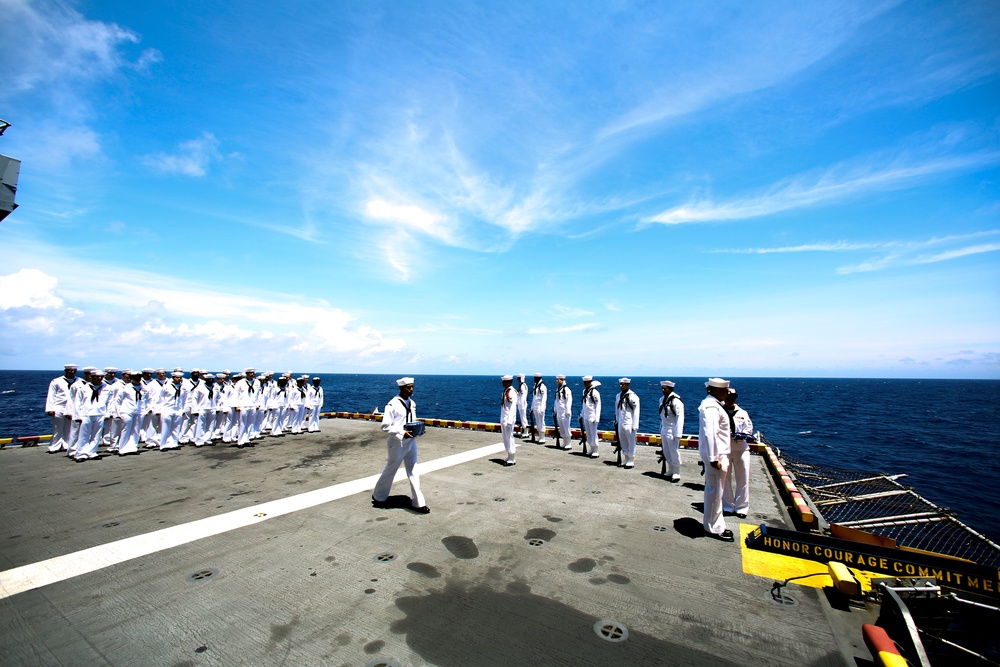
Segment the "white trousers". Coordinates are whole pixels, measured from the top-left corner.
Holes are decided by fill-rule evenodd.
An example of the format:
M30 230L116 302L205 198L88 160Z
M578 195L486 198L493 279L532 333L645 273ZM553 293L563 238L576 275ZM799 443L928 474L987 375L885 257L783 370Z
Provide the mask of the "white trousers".
M679 452L679 448L680 438L672 435L673 431L665 431L661 430L661 451L668 465L668 472L674 472L681 467L681 460Z
M275 409L275 412L271 429L271 436L278 436L282 435L282 431L285 423L286 415L286 408L282 406Z
M523 405L519 401L517 404L517 413L519 417L521 426L521 437L529 437L529 422L527 416L527 405L526 401Z
M98 458L97 450L101 442L103 428L105 421L104 417L100 415L94 416L84 416L80 426L79 441L75 456L76 459L93 458Z
M198 415L197 417L194 435L194 445L201 446L207 444L211 441L214 430L214 423L215 413L211 410L206 410Z
M56 411L51 418L52 422L53 437L48 448L48 452L58 452L68 449L68 437L71 425L73 422L72 418Z
M501 433L503 442L507 455L507 461L514 461L515 457L515 449L513 433L514 424L501 424Z
M401 442L393 436L389 436L387 440L387 463L373 491L373 497L376 501L384 502L389 496L393 480L401 462L405 465L406 474L410 485L412 502L413 507L421 507L425 505L425 500L420 488L418 475L414 471L418 456L418 450L415 438L404 438Z
M747 443L742 440L731 440L730 465L723 484L723 511L747 514L749 510L750 452Z
M571 412L555 413L555 419L558 425L562 449L570 449L572 437L570 421L571 417Z
M537 433L537 439L539 443L545 443L545 437L546 428L545 423L545 410L543 406L542 408L532 409L532 413L534 417L535 426Z
M320 431L319 423L320 407L312 407L311 410L308 421L308 432L316 432Z
M236 413L238 417L237 437L236 440L239 446L246 445L250 441L257 410L254 408L242 408Z
M300 404L293 413L291 423L291 433L296 434L301 433L305 415L305 406Z
M622 451L623 459L623 463L634 463L636 447L636 441L637 431L619 426L618 431L619 441Z
M133 413L122 417L122 431L119 438L119 454L126 454L138 451L139 438L139 434L142 421L142 416L138 413Z
M599 454L598 433L598 422L584 421L585 426L587 446L587 453L591 455L595 454Z
M81 423L71 419L71 421L66 439L67 441L67 456L74 457L79 445L79 435Z
M179 447L179 439L181 430L184 424L185 416L184 414L165 413L161 415L161 424L159 448L162 450Z
M706 463L705 472L704 505L703 523L704 531L720 535L727 529L723 516L722 497L726 471L715 468Z

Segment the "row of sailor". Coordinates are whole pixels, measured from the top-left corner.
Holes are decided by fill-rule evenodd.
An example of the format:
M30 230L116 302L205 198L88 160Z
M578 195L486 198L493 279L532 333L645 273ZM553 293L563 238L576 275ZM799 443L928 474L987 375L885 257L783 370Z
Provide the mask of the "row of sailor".
M277 378L270 371L258 379L253 368L234 374L227 370L213 375L202 369L193 369L186 379L182 369L175 368L168 382L166 369L145 368L141 373L127 369L118 380L116 368L84 367L84 379L76 378L77 364L66 364L63 375L50 382L45 409L52 419L53 434L49 453L64 451L78 462L98 458L97 449L102 444L120 455L135 454L141 442L148 448L175 449L184 444L205 445L217 439L241 447L258 438L265 429L276 436L287 430L294 433L319 431L319 415L323 405L324 394L318 377L301 376L293 380L291 371Z

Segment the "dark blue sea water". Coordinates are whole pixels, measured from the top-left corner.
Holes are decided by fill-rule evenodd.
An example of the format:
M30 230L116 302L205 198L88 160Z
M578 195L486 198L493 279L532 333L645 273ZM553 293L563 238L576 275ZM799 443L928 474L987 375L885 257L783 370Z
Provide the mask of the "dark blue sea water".
M739 403L769 440L791 455L816 463L851 469L908 474L906 482L932 502L957 511L961 520L1000 542L1000 446L995 443L1000 425L1000 381L738 378L732 384L740 391ZM499 418L500 381L496 376L417 376L415 397L420 417L496 422ZM43 410L48 384L60 371L0 371L0 437L50 433L50 423ZM380 410L396 392L395 375L319 374L325 388L325 410L369 412L377 406ZM657 401L660 395L659 378L634 377L632 387L642 399L641 431L658 433ZM673 378L686 407L688 433L697 433L697 407L704 395L704 378ZM600 378L604 406L602 428L611 429L613 419L612 402L617 389L617 378ZM583 384L578 377L568 379L574 395L574 425ZM545 378L551 395L555 378ZM551 400L546 424L551 425Z

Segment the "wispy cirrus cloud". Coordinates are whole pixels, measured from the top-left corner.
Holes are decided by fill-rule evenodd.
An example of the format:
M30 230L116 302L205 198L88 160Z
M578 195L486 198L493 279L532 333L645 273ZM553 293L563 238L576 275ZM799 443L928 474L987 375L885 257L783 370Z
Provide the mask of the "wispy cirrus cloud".
M1000 230L986 230L967 234L942 236L920 241L855 242L839 241L785 246L714 250L713 253L747 254L838 253L858 252L870 250L885 250L884 256L837 268L836 273L845 274L875 271L898 267L937 263L1000 250L1000 243L994 242L968 244L973 240L1000 235ZM943 247L947 249L928 252Z
M926 159L914 159L904 156L888 164L876 164L860 167L843 164L816 174L806 174L779 182L758 194L725 202L715 202L708 200L696 200L644 219L646 223L676 224L718 222L757 218L796 209L840 202L857 198L872 192L911 188L926 182L933 177L994 166L1000 162L1000 151L985 151Z
M556 334L578 332L598 329L599 325L595 323L585 323L581 324L562 327L548 328L533 328L527 329L525 333L529 335Z
M160 173L167 174L177 174L193 177L204 177L208 172L209 166L214 162L222 161L223 157L219 150L220 141L210 132L203 132L200 137L180 143L177 150L173 153L161 153L143 156L139 159L144 165Z
M569 307L556 304L552 307L556 317L568 319L594 316L593 312L581 308Z

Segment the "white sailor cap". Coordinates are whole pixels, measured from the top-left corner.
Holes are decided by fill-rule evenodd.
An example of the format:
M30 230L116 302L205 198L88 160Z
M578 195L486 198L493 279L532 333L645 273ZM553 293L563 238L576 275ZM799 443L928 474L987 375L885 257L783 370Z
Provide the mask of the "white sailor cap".
M396 380L397 386L401 387L414 384L414 377L404 377Z
M513 376L508 374L501 377L501 380L504 381L511 381L513 380Z
M285 372L282 376L282 377L287 378L291 378L292 376L292 372Z
M565 380L567 376L563 375L557 375L556 378L558 380Z
M157 373L161 373L161 372L165 373L166 371L166 369L161 367L162 368L157 368L155 372Z
M312 381L321 381L321 378L317 376L313 376L315 377L312 377Z
M232 372L228 369L225 369L221 372L226 375L230 375L231 373Z
M519 379L523 379L525 376L525 374L523 373L518 373L517 376Z
M592 387L598 387L602 385L603 384L599 381L597 380L593 380L591 384Z
M728 390L728 395L730 396L737 397L738 393L736 389L731 387Z
M706 387L721 388L729 388L730 384L730 381L724 379L718 378L710 378L705 384Z
M673 388L675 387L675 383L671 381L667 380L663 380L659 383L661 387L668 387Z
M86 366L81 369L85 372L92 372L96 370L99 370L95 367L91 366Z
M227 374L224 372L220 372L215 374L216 379L225 379L225 378Z
M256 371L254 367L247 367L244 369L244 373L248 373L252 372L256 373Z
M183 368L181 367L175 367L174 369L173 367L173 372L179 372L177 371L183 372Z
M203 379L207 382L214 381L215 379L214 375L206 372L204 377Z
M122 371L123 376L124 375L131 375L135 373L136 372L131 369L126 369Z
M79 368L77 364L75 364L69 363L71 364L66 364L64 365L64 369L73 369L75 370Z
M171 375L176 378L179 377L183 378L183 371L173 371Z
M95 368L90 371L90 374L93 376L103 377L105 374L102 370L98 368Z
M153 373L156 371L152 368L148 367L142 369L142 373Z
M104 372L107 373L115 373L119 370L118 368L113 366L109 366L104 368Z
M535 378L541 378L542 376L542 374L540 373L534 373L533 376Z
M582 377L582 381L586 382L594 380L593 379L593 377L589 375L587 375Z
M624 377L619 379L619 384L629 384L631 383L631 379L626 377Z

